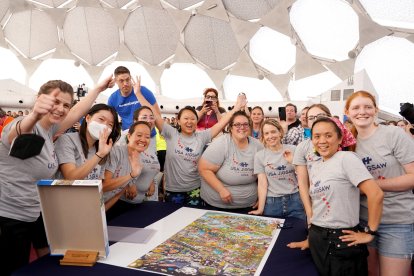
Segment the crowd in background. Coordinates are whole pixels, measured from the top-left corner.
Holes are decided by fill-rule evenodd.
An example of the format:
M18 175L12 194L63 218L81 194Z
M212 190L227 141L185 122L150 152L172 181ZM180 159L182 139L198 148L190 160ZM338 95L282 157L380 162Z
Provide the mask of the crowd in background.
M288 246L292 248L309 248L320 275L367 275L368 269L372 275L408 275L414 250L414 143L411 124L404 120L383 125L375 122L378 111L375 99L369 92L358 91L347 100L345 108L347 119L343 122L322 104L314 104L299 111L292 102L279 109L279 118L266 118L261 106L248 107L246 95L240 92L233 107L226 112L220 105L218 90L209 87L204 91L202 104L195 108L186 105L174 117L164 117L152 92L141 84L140 77L133 77L125 66L116 67L114 74L101 82L73 107L73 87L62 81L50 81L44 84L31 111L19 112L15 118L0 109L1 140L0 149L0 247L0 258L5 261L6 274L27 263L30 245L34 246L39 256L47 254L48 249L35 182L43 178L86 179L102 179L106 215L109 220L147 200L172 202L176 204L257 215L300 218L309 229L309 238L304 241L293 241ZM40 153L27 152L23 157L14 153L14 143L22 134L33 134L44 140ZM93 104L99 93L116 84L119 88L110 97L107 104Z

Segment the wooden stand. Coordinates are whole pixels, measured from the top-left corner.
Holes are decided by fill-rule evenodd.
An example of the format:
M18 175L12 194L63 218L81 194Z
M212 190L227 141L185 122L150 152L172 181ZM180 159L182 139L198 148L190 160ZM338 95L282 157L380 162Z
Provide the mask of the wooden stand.
M65 254L63 259L60 260L60 265L81 266L93 266L96 262L98 258L98 251L83 251L71 250L67 250Z

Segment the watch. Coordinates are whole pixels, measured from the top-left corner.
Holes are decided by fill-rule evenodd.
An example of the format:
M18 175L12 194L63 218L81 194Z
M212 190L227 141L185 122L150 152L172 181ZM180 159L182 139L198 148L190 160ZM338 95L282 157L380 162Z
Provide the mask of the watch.
M363 229L363 232L368 234L376 236L378 235L378 231L375 231L371 230L369 226L365 226Z

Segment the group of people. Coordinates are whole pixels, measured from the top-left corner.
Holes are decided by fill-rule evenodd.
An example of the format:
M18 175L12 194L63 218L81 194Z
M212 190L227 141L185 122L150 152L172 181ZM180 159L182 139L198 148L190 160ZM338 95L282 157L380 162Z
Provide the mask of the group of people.
M27 263L32 242L39 255L47 254L48 250L36 187L36 181L47 178L82 179L102 179L107 218L111 219L156 193L157 187L154 178L164 166L165 201L190 206L277 217L293 217L308 222L309 238L304 241L293 241L288 246L294 248L309 248L316 266L321 275L367 275L368 269L375 275L407 275L414 252L414 195L411 191L414 187L414 140L397 127L387 127L374 123L378 110L374 96L364 91L355 92L346 102L345 113L353 124L351 132L338 121L323 104L315 104L302 110L300 118L296 118L296 106L289 104L285 106L286 120L265 119L263 109L258 106L248 110L246 96L241 93L232 109L227 112L220 107L217 89L205 89L203 104L195 109L188 106L181 109L177 116L177 127L173 127L162 118L160 109L153 94L142 85L139 77L133 78L126 67L121 66L73 107L73 87L62 81L50 81L42 86L31 113L8 124L3 130L0 148L0 246L0 257L6 265L2 268L7 274ZM23 133L34 133L45 138L45 143L40 154L22 160L8 154L15 138ZM116 83L119 89L113 93L106 104L92 104L100 93ZM161 167L156 145L160 136L165 139L166 149ZM82 117L78 133L63 133Z

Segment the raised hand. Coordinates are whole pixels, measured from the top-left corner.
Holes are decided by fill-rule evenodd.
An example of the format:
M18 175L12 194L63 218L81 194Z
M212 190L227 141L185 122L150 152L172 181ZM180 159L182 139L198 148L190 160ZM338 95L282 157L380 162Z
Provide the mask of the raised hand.
M39 120L45 115L49 113L53 108L56 103L56 97L59 95L60 91L59 89L55 89L49 94L42 94L37 98L34 106L32 112L38 121Z
M110 75L99 83L97 84L96 88L98 92L102 92L109 88L112 88L114 86L115 82L115 80L112 75Z
M111 139L108 141L109 134L110 135L112 130L111 129L107 127L100 133L99 140L99 149L97 153L99 156L103 157L107 155L110 151L112 149L113 143L112 139Z
M136 76L136 80L134 82L134 79L131 79L133 86L133 87L135 94L141 94L141 76Z

